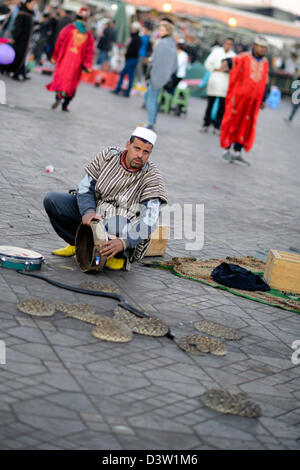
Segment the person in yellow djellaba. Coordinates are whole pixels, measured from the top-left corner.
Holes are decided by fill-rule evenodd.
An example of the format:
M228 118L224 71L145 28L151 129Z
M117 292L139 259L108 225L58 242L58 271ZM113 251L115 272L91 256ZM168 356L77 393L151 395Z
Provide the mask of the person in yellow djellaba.
M92 162L85 167L85 175L79 184L76 195L67 193L49 192L44 199L44 206L53 227L57 234L69 244L65 247L51 252L59 256L73 256L75 252L75 239L77 230L80 224L90 225L93 219L100 220L107 235L106 240L101 246L100 253L102 257L106 258L105 267L112 269L122 269L129 270L131 262L140 260L145 255L150 245L150 235L157 227L161 206L167 203L167 196L163 179L156 165L149 158L155 144L157 136L152 130L142 127L137 127L131 135L124 148L116 146L111 146L100 152Z

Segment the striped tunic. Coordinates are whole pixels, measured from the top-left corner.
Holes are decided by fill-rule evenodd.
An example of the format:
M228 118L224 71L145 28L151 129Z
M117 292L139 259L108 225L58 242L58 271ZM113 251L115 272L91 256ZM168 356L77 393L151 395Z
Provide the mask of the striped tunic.
M159 198L162 203L167 203L167 197L165 188L161 174L155 164L151 162L147 162L145 166L139 171L133 172L128 171L121 165L121 159L124 149L117 147L109 147L96 156L96 158L89 164L85 168L86 173L96 181L95 191L97 206L97 214L107 219L116 215L120 215L126 217L133 225L138 222L138 218L140 214L140 203L155 198Z

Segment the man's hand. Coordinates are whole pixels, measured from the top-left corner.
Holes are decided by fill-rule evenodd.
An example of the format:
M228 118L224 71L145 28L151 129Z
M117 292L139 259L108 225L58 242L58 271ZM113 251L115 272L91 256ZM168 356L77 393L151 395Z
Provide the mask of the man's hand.
M220 71L225 72L229 72L229 68L228 63L226 60L223 60L221 63Z
M90 225L91 221L94 219L96 219L101 221L104 219L95 212L90 212L82 216L82 223L85 225Z
M100 253L102 256L106 256L108 260L114 256L114 255L120 252L124 249L122 241L118 238L113 238L108 241L101 244ZM109 235L108 235L110 239L113 236Z
M264 108L265 110L266 104L266 102L262 102L260 107L262 111Z

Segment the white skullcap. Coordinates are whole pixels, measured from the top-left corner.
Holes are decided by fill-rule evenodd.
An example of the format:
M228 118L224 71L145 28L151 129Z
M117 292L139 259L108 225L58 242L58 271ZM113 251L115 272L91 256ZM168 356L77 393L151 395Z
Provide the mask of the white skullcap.
M144 127L140 127L140 126L133 131L132 136L144 139L150 143L154 146L157 138L157 134L151 130Z
M136 29L134 30L140 31L141 27L140 23L136 21L131 24L131 28Z
M263 36L261 35L257 35L254 41L254 44L265 47L268 47L268 43L267 39Z

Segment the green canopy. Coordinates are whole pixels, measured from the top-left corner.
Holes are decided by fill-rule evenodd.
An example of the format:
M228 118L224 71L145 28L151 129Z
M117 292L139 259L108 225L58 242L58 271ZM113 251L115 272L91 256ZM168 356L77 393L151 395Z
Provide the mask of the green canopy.
M116 42L119 44L124 44L125 40L126 40L130 33L129 31L129 27L126 13L125 4L124 2L119 2L118 5L118 9L117 9L114 17L116 34Z

